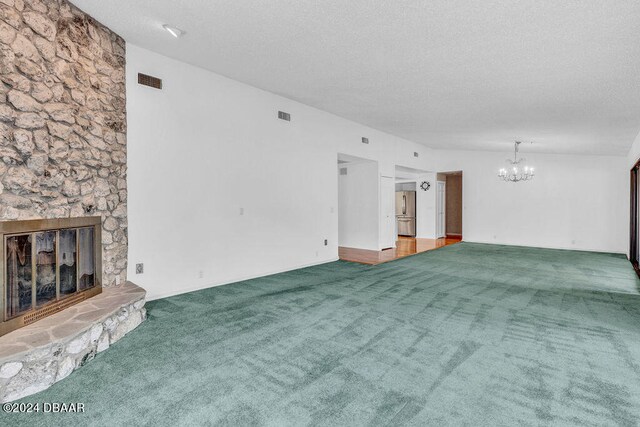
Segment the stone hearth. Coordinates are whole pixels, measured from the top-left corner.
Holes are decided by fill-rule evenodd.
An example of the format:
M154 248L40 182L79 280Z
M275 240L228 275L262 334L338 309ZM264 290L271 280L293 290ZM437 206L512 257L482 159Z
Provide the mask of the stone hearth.
M146 319L145 301L146 291L130 282L122 286L105 288L102 294L86 300L70 308L0 337L0 402L8 402L38 392L67 377L70 373L92 360L96 354L103 351L136 327Z

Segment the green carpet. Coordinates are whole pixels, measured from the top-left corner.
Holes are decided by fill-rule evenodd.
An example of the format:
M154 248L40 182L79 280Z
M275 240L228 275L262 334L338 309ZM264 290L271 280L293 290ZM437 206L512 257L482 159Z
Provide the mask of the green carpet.
M85 402L86 414L0 415L0 425L275 425L576 425L637 425L640 419L640 284L627 260L620 255L463 243L376 266L337 262L181 295L148 303L148 321L65 380L22 402Z

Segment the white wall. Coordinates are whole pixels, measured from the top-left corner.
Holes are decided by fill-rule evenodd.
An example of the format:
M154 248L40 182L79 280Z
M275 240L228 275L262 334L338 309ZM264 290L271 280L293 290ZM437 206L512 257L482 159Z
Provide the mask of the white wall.
M379 191L378 164L374 162L362 162L358 163L341 164L338 169L346 169L347 175L338 174L338 230L338 245L343 247L379 250L379 224L380 220L379 205Z
M509 153L458 151L438 151L438 166L440 171L463 170L463 239L466 241L625 253L628 227L625 205L628 194L627 185L628 173L625 169L626 158L622 157L523 154L536 168L536 176L531 182L507 183L497 179L497 172Z
M338 178L336 166L337 152L377 161L379 175L395 176L395 165L430 171L464 170L464 240L473 241L621 252L626 250L628 171L625 158L574 156L535 156L538 175L534 181L515 185L497 181L496 171L508 153L434 151L420 145L380 132L307 106L128 44L127 49L128 179L129 203L129 279L146 288L151 299L337 259L338 219ZM424 175L433 188L418 195L434 222L418 221L418 236L432 237L435 232L435 174ZM138 71L163 78L163 90L159 91L136 84ZM292 113L291 123L276 119L278 109ZM135 275L135 263L145 262L145 274ZM360 143L362 135L370 139L369 145Z
M338 152L377 161L382 174L393 176L396 164L426 170L433 160L430 149L366 127L327 113L128 44L127 49L128 176L129 244L129 279L144 287L151 299L337 259L338 220L337 215L338 189L336 162ZM163 91L136 84L138 71L163 78ZM292 113L291 123L276 119L278 109ZM135 275L135 263L145 264L145 274ZM361 136L369 137L370 144L361 144Z

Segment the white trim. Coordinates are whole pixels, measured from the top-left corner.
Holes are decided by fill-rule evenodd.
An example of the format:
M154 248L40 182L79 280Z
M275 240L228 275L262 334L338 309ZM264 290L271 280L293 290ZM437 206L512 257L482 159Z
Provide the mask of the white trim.
M446 181L436 180L436 238L446 238L446 194L447 188ZM442 230L439 229L440 222L440 208L442 208ZM443 195L441 201L439 195L440 185L443 189L442 191Z
M397 234L397 224L395 214L395 178L381 173L378 182L378 201L379 206L378 219L379 223L378 238L379 238L378 245L378 251L396 248ZM393 230L391 234L393 237L392 242L382 241L385 234L386 216L384 215L383 208L384 204L382 190L383 188L382 179L390 179L393 189L392 196L391 194L394 209L392 217L393 223ZM385 246L390 242L392 246Z
M568 250L582 252L604 253L613 254L628 255L624 252L608 251L600 249L589 249L572 247L554 246L535 246L518 244L508 243L502 243L497 241L493 241L471 240L463 239L463 242L470 243L476 243L485 244L506 246L515 247L534 248L543 249L564 250Z

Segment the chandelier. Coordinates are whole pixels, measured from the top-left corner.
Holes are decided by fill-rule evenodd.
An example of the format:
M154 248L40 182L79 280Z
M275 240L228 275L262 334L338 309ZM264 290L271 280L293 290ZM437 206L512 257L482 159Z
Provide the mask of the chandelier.
M534 176L534 168L526 165L526 159L522 158L518 159L519 146L522 141L515 141L514 150L514 156L513 160L509 159L506 160L509 165L508 167L499 169L498 177L506 182L515 182L531 180Z

